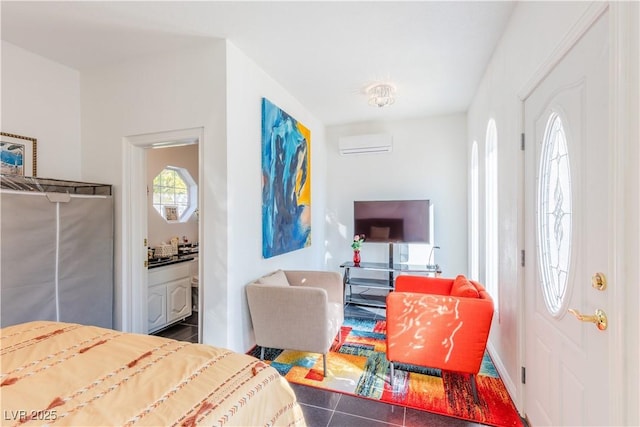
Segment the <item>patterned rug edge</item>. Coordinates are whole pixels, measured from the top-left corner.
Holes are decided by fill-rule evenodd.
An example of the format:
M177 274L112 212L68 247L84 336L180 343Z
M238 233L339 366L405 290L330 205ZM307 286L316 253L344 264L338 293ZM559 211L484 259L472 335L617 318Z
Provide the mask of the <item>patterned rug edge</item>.
M364 392L377 392L379 396L374 397L357 392L363 390L342 390L327 383L315 385L312 380L323 381L321 364L322 356L314 353L265 348L265 362L271 365L275 361L274 367L291 383L396 406L404 407L457 419L498 427L520 427L525 425L495 368L491 356L487 353L486 357L489 361L488 372L482 375L485 379L486 395L481 391L480 405L469 402L468 394L465 390L467 386L461 378L468 378L461 374L439 372L440 370L419 367L413 372L418 375L425 375L442 382L444 388L434 395L427 394L429 407L413 404L407 400L406 394L403 401L396 397L396 391L388 390L388 371L379 371L374 375L364 366L359 367L363 373L360 378L364 379L364 375L371 376L365 382L365 387L374 387ZM352 354L339 351L347 342L347 338L354 329L356 335L363 334L365 340L380 341L380 335L384 336L379 329L365 330L354 328L354 324L369 326L376 323L375 329L385 320L372 321L346 318L345 325L336 339L337 343L330 349L335 358L363 358L362 353ZM260 358L260 347L254 346L247 354ZM349 347L362 345L358 340L363 337L359 336L347 343ZM413 380L409 375L409 370L404 378L409 388ZM384 353L378 348L371 348L370 353ZM424 391L412 391L412 395L422 396ZM345 379L336 374L334 380ZM371 342L365 342L363 347L371 346ZM495 389L495 383L499 383L500 390ZM451 389L451 384L455 384L455 389ZM366 356L367 364L370 356ZM422 399L417 403L425 403ZM284 360L276 361L279 357ZM431 372L437 371L439 375ZM298 363L304 359L304 363ZM371 334L373 338L366 335Z

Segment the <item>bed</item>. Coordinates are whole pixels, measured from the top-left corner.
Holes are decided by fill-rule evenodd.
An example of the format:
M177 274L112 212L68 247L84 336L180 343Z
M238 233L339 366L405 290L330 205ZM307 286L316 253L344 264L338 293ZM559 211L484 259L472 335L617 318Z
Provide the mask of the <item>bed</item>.
M93 326L37 320L0 329L0 401L2 425L27 426L35 425L108 426L192 426L199 425L262 426L305 426L304 416L293 391L285 379L274 369L254 357L211 346L182 342L154 336L131 334Z

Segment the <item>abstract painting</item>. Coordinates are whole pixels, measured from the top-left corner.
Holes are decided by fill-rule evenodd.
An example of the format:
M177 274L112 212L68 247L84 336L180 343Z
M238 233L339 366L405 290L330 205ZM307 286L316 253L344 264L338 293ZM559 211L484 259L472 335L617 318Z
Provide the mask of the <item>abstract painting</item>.
M294 118L265 98L262 98L262 211L263 257L268 258L306 247L311 245L310 142L310 131Z

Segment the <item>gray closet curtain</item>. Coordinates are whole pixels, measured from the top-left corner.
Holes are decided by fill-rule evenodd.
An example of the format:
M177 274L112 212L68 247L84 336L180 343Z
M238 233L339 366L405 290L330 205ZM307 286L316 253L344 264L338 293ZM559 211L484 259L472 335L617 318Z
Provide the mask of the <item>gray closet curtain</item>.
M113 201L111 196L91 196L11 191L2 190L1 217L0 323L2 327L34 320L55 320L113 328Z

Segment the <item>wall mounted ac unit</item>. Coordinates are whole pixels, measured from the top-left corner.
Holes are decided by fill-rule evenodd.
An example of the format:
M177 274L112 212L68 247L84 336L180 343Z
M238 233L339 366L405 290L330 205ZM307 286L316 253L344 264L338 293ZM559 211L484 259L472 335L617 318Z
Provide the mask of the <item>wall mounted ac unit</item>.
M341 137L339 139L339 150L341 155L347 155L371 153L387 153L392 151L393 136L389 134L368 134L366 135L361 135Z

